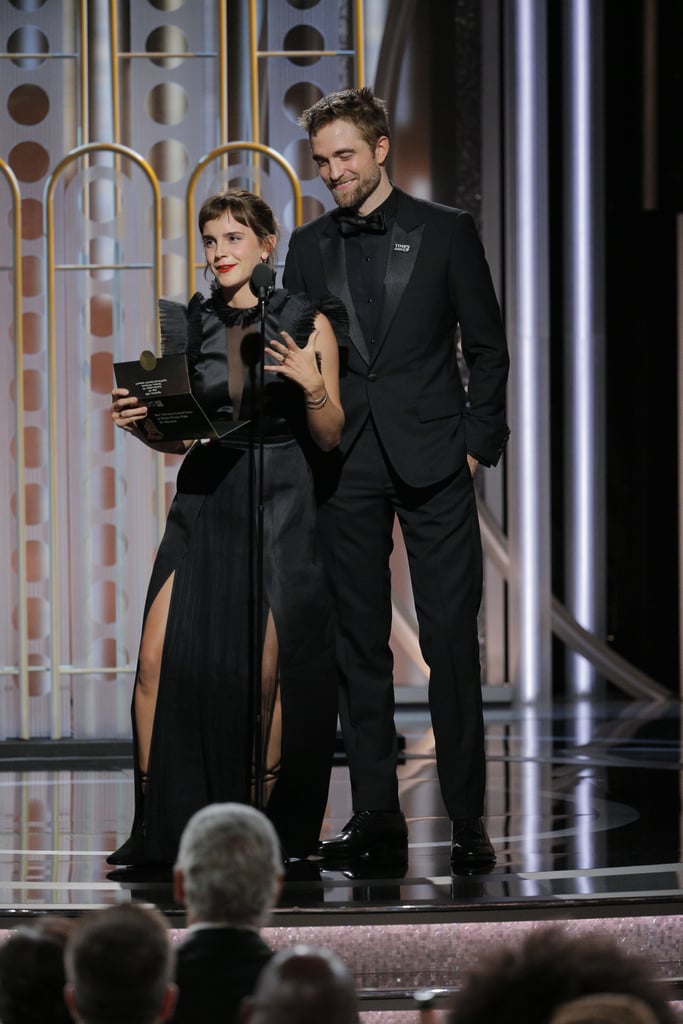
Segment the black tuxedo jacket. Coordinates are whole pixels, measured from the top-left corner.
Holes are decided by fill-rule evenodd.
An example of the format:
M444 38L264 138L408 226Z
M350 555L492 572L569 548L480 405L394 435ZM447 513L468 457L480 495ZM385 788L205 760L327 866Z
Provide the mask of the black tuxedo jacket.
M234 1024L241 1001L244 997L253 993L260 972L272 955L272 951L254 930L226 927L211 927L194 930L177 946L176 980L179 992L175 1014L171 1019L174 1024L194 1024L198 1021L209 1021L213 1024Z
M467 451L485 465L497 463L509 433L505 420L505 391L509 361L505 336L489 270L472 218L467 212L416 199L398 190L398 205L391 238L379 325L372 351L368 351L352 302L348 284L343 241L331 212L293 231L282 281L290 291L305 291L314 299L329 291L344 301L350 317L348 360L341 377L341 397L346 420L341 446L343 455L371 413L383 445L396 472L409 486L422 487L435 483L462 467ZM457 364L455 338L459 323L463 354L469 369L469 385L466 393Z

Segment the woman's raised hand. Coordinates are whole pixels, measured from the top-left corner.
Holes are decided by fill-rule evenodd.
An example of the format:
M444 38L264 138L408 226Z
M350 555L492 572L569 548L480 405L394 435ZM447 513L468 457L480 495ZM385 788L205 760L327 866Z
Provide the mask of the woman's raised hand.
M289 334L285 331L279 332L283 341L273 339L266 348L265 352L275 359L275 365L265 365L264 370L280 374L296 383L309 395L324 391L325 386L319 367L316 346L319 331L312 332L305 347L299 348Z

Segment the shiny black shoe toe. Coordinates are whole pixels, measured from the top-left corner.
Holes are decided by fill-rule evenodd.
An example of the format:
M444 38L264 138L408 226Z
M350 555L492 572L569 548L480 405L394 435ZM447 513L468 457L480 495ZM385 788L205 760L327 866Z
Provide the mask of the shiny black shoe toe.
M136 827L133 831L128 839L116 850L106 858L106 862L111 865L122 866L138 865L145 861L144 844L144 832L142 828Z
M363 856L387 858L403 853L407 853L408 832L404 816L401 812L387 811L362 810L355 813L338 835L331 839L322 841L318 848L318 855L327 860L346 861Z
M124 867L116 868L105 875L108 880L117 882L127 889L137 885L146 884L152 886L160 886L167 887L173 883L173 865L169 864L149 862L151 863L134 864Z
M409 863L407 849L405 852L398 852L389 857L368 856L353 860L338 866L343 876L349 879L363 881L382 880L386 882L403 879L407 875ZM335 866L331 864L327 870L332 870Z
M452 840L450 860L452 868L457 872L473 873L479 870L489 870L496 862L496 855L481 818L466 818L464 819L454 819L452 823Z

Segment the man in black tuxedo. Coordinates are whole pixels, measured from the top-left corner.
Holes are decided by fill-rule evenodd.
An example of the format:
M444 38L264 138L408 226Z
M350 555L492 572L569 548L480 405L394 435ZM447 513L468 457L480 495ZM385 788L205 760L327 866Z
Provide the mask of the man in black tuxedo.
M308 131L312 155L339 208L293 231L284 272L284 287L317 296L329 291L344 300L351 320L348 362L340 383L346 423L339 452L340 471L320 512L321 533L336 609L340 682L340 715L351 779L354 815L339 835L320 844L321 857L335 859L406 852L408 831L399 807L396 771L397 754L390 638L391 608L389 561L394 516L398 516L406 545L423 655L430 668L429 698L441 792L452 823L451 863L456 871L490 867L496 858L482 820L485 791L485 758L477 620L482 584L482 555L472 478L478 466L497 463L509 434L505 419L505 392L509 359L500 313L485 256L470 214L413 198L392 185L385 168L390 146L386 105L366 88L332 93L304 112L298 123ZM459 326L469 379L465 389L456 358L456 331Z
M277 901L283 876L279 842L271 822L258 809L234 803L208 805L193 815L182 834L174 875L175 898L186 907L189 931L177 949L176 981L178 988L178 1001L172 1021L176 1024L199 1021L229 1024L236 1021L241 1000L253 992L260 972L272 955L272 951L260 937L259 931Z

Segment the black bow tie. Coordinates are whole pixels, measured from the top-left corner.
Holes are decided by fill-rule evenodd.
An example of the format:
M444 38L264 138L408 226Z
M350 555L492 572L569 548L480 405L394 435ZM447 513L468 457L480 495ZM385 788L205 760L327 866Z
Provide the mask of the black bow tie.
M343 213L338 215L337 219L340 233L343 237L347 237L359 234L363 232L377 234L381 234L386 232L386 226L383 212L376 211L365 217L355 214Z

